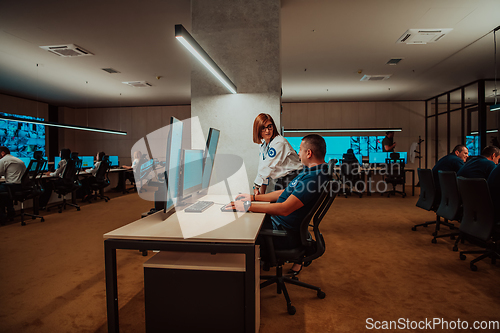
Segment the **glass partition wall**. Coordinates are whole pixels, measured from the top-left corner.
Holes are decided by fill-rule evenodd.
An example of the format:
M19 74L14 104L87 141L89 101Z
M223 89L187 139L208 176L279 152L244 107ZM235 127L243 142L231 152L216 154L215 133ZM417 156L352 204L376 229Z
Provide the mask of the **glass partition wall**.
M440 158L449 153L456 144L465 144L469 147L469 155L478 155L483 147L494 144L498 146L500 122L500 112L489 112L489 106L494 104L494 80L479 80L426 100L425 109L425 168L432 167Z

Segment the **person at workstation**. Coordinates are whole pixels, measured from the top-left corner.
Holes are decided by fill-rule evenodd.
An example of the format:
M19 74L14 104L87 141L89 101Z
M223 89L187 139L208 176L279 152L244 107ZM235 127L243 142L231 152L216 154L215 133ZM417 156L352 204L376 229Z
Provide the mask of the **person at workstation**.
M438 171L454 171L456 174L460 170L465 163L467 159L468 155L468 148L464 145L460 144L455 146L451 153L441 158L435 165L432 170L434 179L436 186L440 186L439 185Z
M63 176L64 171L66 167L67 162L70 158L71 150L65 148L60 150L60 157L61 159L57 166L56 170L53 172L48 171L45 175L51 177L56 177L56 180L52 180L42 179L41 184L43 191L39 198L40 209L45 209L49 201L56 182L59 182Z
M467 178L481 178L488 179L489 175L493 170L498 162L500 158L500 148L493 146L486 146L482 151L480 156L475 156L469 161L458 171L457 176L461 176Z
M382 144L382 148L383 152L394 152L394 150L396 146L396 142L394 142L394 132L392 131L387 131L386 133L386 137L383 139Z
M328 173L328 166L324 160L326 152L326 142L322 137L316 134L311 134L303 137L298 156L303 165L303 169L297 177L284 189L264 194L240 194L235 201L229 204L226 208L232 208L238 211L248 211L268 214L263 223L262 228L278 230L286 230L289 236L273 240L276 249L283 249L294 248L300 245L300 225L303 219L312 208L319 197L324 185L331 177ZM295 263L288 273L296 275L302 268L302 263ZM258 239L264 259L266 250L264 241ZM253 201L271 202L267 204L252 204Z
M96 161L93 167L85 171L86 173L90 173L93 175L90 177L84 177L84 178L80 180L81 185L81 190L83 194L83 198L82 201L86 201L89 197L91 193L90 185L95 179L95 175L96 175L103 158L105 156L105 152L98 152L96 155Z
M124 172L120 172L119 174L119 178L118 185L113 189L121 191L125 190L125 188L122 188L124 183L128 179L132 184L134 181L134 174L142 156L141 152L139 151L135 151L133 155L133 159L132 164L131 166L124 165L120 166L128 171ZM124 179L123 177L125 177L125 181Z
M297 154L286 139L279 134L273 119L269 114L261 113L255 118L253 128L253 143L260 144L259 157L258 172L254 182L254 194L264 194L271 178L275 181L275 189L284 189L288 184L299 173L302 166Z
M490 193L493 204L495 221L500 227L500 169L500 163L493 170L490 174L487 180Z
M26 169L24 162L20 159L11 155L9 148L0 145L0 177L5 176L5 183L0 183L0 221L3 225L9 217L11 219L15 217L15 212L13 202L8 194L8 187L14 188L20 186L22 177Z

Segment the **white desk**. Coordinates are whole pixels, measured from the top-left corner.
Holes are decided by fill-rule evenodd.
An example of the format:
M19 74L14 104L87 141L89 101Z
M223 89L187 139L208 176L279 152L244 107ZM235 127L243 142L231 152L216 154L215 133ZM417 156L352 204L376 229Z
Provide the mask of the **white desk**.
M241 253L245 255L245 332L252 333L256 332L255 321L256 312L255 301L255 290L256 286L255 271L255 242L265 214L256 213L236 214L232 212L220 212L221 205L215 204L202 213L187 213L183 212L166 214L161 211L105 234L104 233L106 286L108 326L108 332L119 332L117 276L116 249L136 249L142 251L151 250L193 252L226 253ZM205 196L201 200L209 200L219 203L229 202L228 197ZM195 234L192 227L193 223L199 223L204 232L200 234ZM236 220L221 226L221 221L236 217ZM184 238L183 230L192 236L188 238ZM210 226L219 228L210 231Z

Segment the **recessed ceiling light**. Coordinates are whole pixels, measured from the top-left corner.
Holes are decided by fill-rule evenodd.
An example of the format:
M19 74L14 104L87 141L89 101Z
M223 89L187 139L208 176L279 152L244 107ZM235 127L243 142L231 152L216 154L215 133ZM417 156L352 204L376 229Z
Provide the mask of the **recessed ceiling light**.
M380 81L389 79L392 76L390 75L365 75L359 80L362 81Z
M149 87L153 86L149 83L145 81L131 81L127 82L121 82L124 84L131 85L129 86L136 87Z
M425 44L438 41L454 29L450 28L447 28L445 29L410 29L405 32L395 43L414 44Z
M39 47L57 55L64 57L72 57L89 56L93 56L94 54L87 50L77 45L73 44L67 44L63 45L43 46Z

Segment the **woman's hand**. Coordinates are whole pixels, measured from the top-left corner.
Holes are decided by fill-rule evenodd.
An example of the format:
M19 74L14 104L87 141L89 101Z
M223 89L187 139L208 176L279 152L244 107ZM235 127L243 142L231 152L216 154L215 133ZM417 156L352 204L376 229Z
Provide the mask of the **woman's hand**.
M251 197L250 194L239 194L236 198L235 200L246 201L251 201Z

